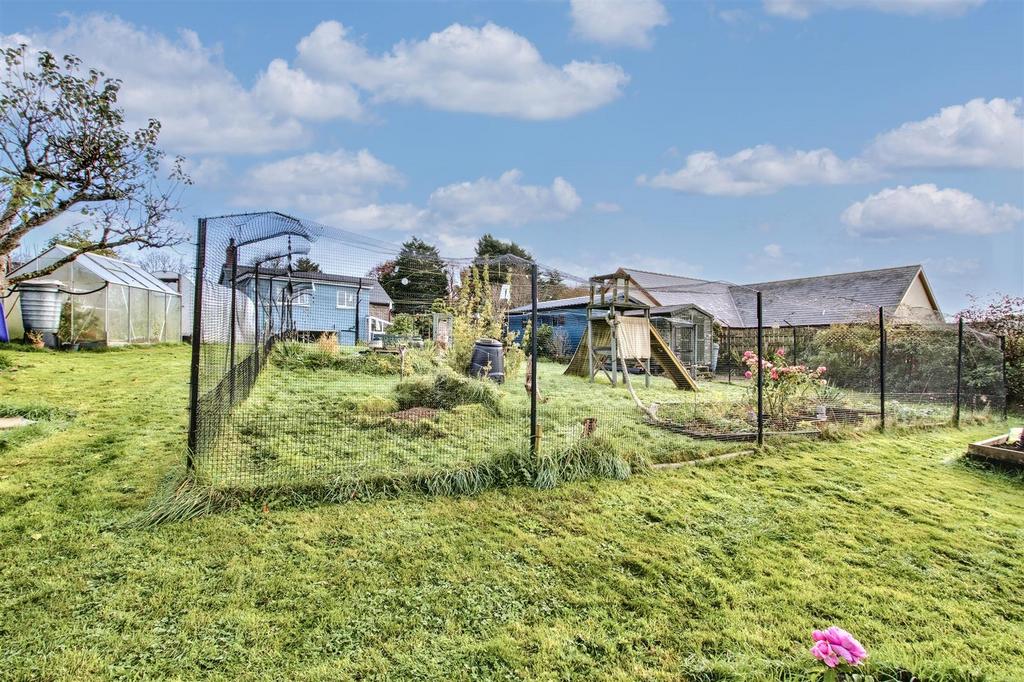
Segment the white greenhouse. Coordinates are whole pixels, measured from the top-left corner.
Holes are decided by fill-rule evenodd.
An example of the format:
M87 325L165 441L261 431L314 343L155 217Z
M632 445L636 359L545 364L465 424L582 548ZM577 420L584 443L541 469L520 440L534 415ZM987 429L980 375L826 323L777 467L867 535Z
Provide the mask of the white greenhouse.
M36 332L49 346L72 347L92 347L181 341L181 296L159 279L133 263L94 254L83 254L45 276L18 282L2 301L11 340L23 339L27 332ZM10 275L38 270L74 252L69 246L57 245L16 269Z

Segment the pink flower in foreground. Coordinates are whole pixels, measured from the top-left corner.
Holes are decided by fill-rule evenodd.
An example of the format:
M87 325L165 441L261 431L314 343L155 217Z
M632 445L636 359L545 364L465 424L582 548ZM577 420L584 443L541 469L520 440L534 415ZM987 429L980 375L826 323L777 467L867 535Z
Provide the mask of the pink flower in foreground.
M783 347L779 347L776 351L775 354L780 358L785 356L785 350Z
M827 370L828 369L824 366L819 366L817 369L817 373L820 374L824 374Z
M812 634L815 643L810 652L829 667L836 667L841 660L853 666L859 665L867 656L867 652L859 642L848 632L840 628L833 626L824 631L814 630Z
M751 371L750 372L749 370L744 373L744 377L748 379L751 379L753 375Z
M753 352L749 350L746 350L743 355L743 360L749 359L752 355L753 357Z

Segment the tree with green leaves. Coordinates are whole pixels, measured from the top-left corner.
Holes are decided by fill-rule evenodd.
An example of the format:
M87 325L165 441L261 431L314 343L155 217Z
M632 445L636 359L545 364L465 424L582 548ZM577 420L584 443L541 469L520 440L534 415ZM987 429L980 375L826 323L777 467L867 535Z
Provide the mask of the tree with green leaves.
M307 257L298 258L293 267L293 271L300 272L321 272L320 266L318 264Z
M430 310L435 300L446 298L448 293L448 278L446 273L445 264L436 247L416 237L413 237L403 244L398 256L374 268L370 274L378 279L384 289L394 302L396 313L415 313Z
M48 274L84 253L100 252L128 245L159 248L180 243L185 237L173 228L172 219L178 210L178 197L183 186L192 183L183 170L183 158L177 157L167 166L157 143L161 124L153 118L141 129L131 130L126 127L124 111L117 105L121 82L91 68L83 76L81 60L69 54L60 59L45 51L32 55L26 44L0 50L3 63L0 84L0 263L4 263L30 233L67 212L84 213L92 229L81 233L73 252L41 268L10 278L11 283ZM0 271L0 283L6 279L6 271Z
M490 281L495 284L523 283L515 280L521 280L525 277L528 283L529 263L533 263L533 256L524 248L512 240L506 241L497 238L487 232L477 240L475 259L477 266L488 265L491 274Z

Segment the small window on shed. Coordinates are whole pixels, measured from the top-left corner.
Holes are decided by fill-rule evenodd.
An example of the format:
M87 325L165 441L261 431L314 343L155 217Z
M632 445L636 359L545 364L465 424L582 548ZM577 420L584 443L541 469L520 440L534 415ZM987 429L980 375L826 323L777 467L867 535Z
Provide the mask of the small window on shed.
M355 309L357 303L356 298L357 298L355 289L339 289L337 292L336 306L340 309Z

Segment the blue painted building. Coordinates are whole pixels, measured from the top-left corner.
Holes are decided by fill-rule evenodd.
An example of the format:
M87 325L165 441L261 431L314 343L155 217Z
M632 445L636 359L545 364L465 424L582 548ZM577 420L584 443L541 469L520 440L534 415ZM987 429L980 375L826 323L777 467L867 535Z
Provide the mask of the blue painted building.
M260 268L258 274L249 266L237 268L236 286L254 305L262 338L287 330L313 336L325 333L335 333L341 345L354 345L358 342L366 343L381 336L390 324L392 301L376 279L318 272L288 272L282 269ZM259 291L256 295L257 278L259 282Z
M564 337L565 355L570 356L574 353L581 340L585 336L587 327L587 309L590 299L590 295L542 302L538 303L538 325L547 325L553 327L556 336ZM521 340L530 323L531 313L531 306L527 305L511 309L508 314L509 331L515 335L517 340Z

